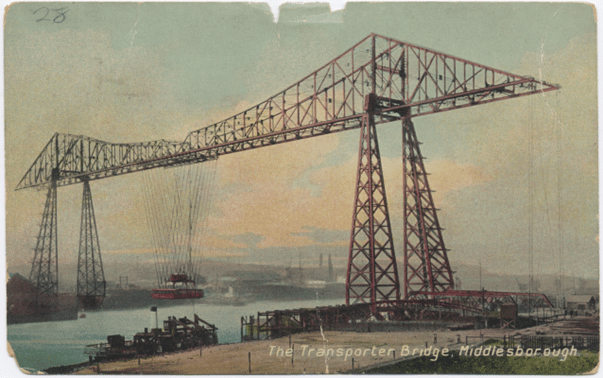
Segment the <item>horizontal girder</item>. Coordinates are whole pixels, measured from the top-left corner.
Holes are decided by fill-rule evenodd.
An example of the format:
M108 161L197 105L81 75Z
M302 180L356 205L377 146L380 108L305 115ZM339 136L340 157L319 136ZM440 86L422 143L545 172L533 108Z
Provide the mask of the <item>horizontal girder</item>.
M50 182L54 175L58 186L62 186L74 184L87 180L94 180L158 167L197 162L214 159L206 153L189 153L185 155L180 154L184 149L182 143L162 140L139 143L111 143L83 136L55 133L33 164L20 181L17 189L39 186Z
M532 293L510 292L484 291L470 290L447 290L443 292L431 292L425 291L409 292L408 298L430 297L435 299L462 297L485 298L492 298L499 299L507 297L541 299L543 303L552 308L554 307L546 295L542 293Z
M372 113L376 124L399 120L402 115L419 116L554 90L559 87L532 78L519 76L418 46L377 35L371 34L338 57L277 94L251 108L219 122L189 133L184 142L170 142L162 140L144 143L120 144L106 142L81 136L55 134L19 183L17 189L39 186L49 183L54 172L58 186L75 184L85 179L92 180L160 167L201 162L216 158L220 155L358 128L363 114Z

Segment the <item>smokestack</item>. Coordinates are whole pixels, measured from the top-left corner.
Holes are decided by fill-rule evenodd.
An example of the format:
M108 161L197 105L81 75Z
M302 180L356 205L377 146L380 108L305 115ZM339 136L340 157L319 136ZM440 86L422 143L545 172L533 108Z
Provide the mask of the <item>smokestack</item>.
M334 277L333 266L332 261L331 254L329 254L328 259L328 281L331 282L335 281Z

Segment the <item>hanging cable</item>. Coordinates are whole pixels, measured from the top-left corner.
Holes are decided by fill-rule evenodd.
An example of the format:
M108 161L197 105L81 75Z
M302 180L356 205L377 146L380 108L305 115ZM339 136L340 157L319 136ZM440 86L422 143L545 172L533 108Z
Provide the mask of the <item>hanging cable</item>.
M181 282L187 287L195 283L199 282L200 260L204 243L204 234L211 202L211 196L215 179L216 161L202 164L194 164L161 170L144 176L143 185L143 197L145 204L145 211L153 245L158 283L159 288L167 289L174 286L176 282Z

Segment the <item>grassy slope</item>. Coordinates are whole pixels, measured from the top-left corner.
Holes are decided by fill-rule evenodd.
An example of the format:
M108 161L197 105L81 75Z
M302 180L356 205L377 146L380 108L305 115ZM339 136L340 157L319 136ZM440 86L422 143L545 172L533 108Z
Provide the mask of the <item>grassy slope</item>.
M599 358L598 353L582 351L580 356L569 357L564 361L554 357L459 357L458 353L449 357L440 358L436 361L430 361L430 357L422 357L388 366L372 369L364 372L368 374L489 374L542 375L572 375L592 371L597 365Z

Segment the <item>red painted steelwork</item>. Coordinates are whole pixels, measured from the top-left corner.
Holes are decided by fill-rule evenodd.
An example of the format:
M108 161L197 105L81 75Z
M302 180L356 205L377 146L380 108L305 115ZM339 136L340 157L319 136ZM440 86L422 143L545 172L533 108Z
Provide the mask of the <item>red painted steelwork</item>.
M157 299L179 299L204 298L204 291L201 289L153 289L151 295L152 298Z
M348 265L346 302L371 302L374 313L376 302L400 298L400 290L376 134L376 125L403 119L405 220L404 233L405 267L404 294L414 291L437 294L453 288L452 275L417 139L409 118L560 89L554 85L509 73L405 42L371 34L345 52L284 90L248 109L221 121L191 132L183 142L154 141L145 143L111 143L82 136L55 134L20 181L16 189L40 186L50 183L49 202L57 187L160 167L203 162L227 154L354 129L361 128L358 174ZM53 212L45 212L33 264L32 279L40 290L51 293L55 291L59 281L54 272L56 222L51 221Z
M111 143L83 136L55 134L23 177L16 189L45 185L50 179L54 168L58 174L56 186L72 185L85 180L95 180L165 166L203 162L225 154L359 128L365 111L363 105L367 95L373 94L382 100L374 113L376 125L401 119L400 113L414 117L559 89L556 85L509 73L405 42L371 34L339 56L272 97L227 119L191 132L183 142L160 140L142 143Z
M406 298L410 291L419 291L440 292L454 288L454 282L435 206L427 178L427 174L413 124L409 118L404 118L402 122L403 128L403 169L404 211L404 297Z
M178 273L176 274L172 274L167 281L173 287L169 288L157 288L152 290L151 297L155 299L178 299L201 298L205 295L203 289L196 289L194 280L189 279L186 274ZM180 283L180 287L175 286Z
M349 251L346 286L346 304L365 303L374 303L385 300L400 299L400 287L387 204L386 195L375 126L370 115L364 115L361 129L355 201Z
M375 303L379 301L400 299L400 287L387 203L385 187L374 116L380 101L376 95L377 88L376 67L376 36L372 37L371 44L372 57L371 62L371 93L364 98L363 115L361 119L361 126L356 186L346 282L346 304L354 303L372 303L373 312L376 312Z

